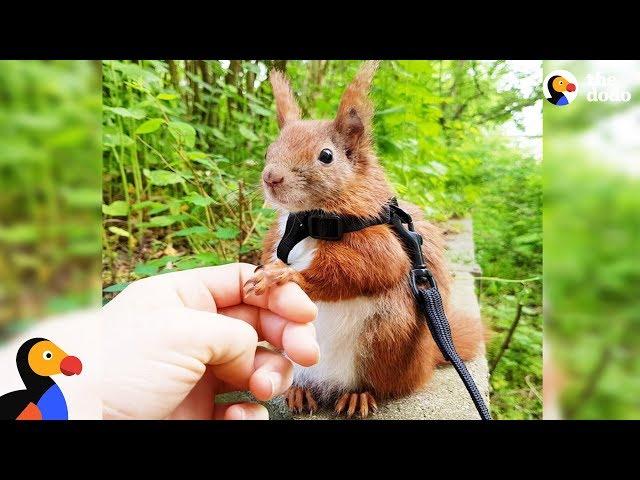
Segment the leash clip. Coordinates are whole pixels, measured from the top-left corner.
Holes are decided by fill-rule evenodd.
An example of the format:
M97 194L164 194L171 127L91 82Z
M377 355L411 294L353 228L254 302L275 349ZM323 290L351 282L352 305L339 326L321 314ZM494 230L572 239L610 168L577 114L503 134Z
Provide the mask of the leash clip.
M413 293L416 299L421 300L422 296L421 284L427 282L430 288L437 288L437 284L432 274L429 269L425 268L416 268L411 270L410 275L410 285Z

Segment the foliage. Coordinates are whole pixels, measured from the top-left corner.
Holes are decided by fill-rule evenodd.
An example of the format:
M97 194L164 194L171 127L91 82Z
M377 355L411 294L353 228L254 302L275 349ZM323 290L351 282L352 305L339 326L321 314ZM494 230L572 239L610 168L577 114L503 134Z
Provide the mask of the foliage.
M639 355L640 307L637 294L640 284L640 223L638 213L640 209L640 182L637 176L626 174L618 160L630 152L633 145L638 146L637 137L611 139L607 130L612 120L616 129L636 121L627 116L630 110L638 112L640 88L635 80L631 102L627 104L590 103L579 97L567 113L545 106L545 132L554 131L545 142L545 213L545 294L547 298L545 321L546 333L551 344L555 368L559 370L561 379L560 405L566 418L579 419L637 419L640 415L640 368ZM555 63L544 64L546 72L558 68L570 69L579 79L598 70L613 71L620 62L594 65L589 62ZM586 148L587 139L602 138L600 150ZM636 158L632 158L633 166L637 166Z
M265 76L271 67L287 71L305 116L330 119L335 113L341 94L361 63L354 61L231 61L106 61L103 66L103 183L104 244L103 277L107 299L131 280L172 270L258 258L263 234L273 217L259 195L259 182L265 148L277 134L271 90ZM497 133L500 125L539 98L539 90L524 95L517 85L518 74L505 62L447 61L385 61L376 76L372 93L376 105L375 134L379 155L398 195L422 206L431 219L441 220L474 212L478 235L478 257L487 274L508 278L523 278L541 274L541 251L539 163L521 154ZM485 313L499 334L504 328L515 300L504 299L503 295L519 296L531 312L500 365L494 384L495 414L500 417L540 417L540 401L530 398L528 383L540 391L540 286L487 282L482 291Z
M100 243L99 207L100 195L100 64L96 62L42 61L2 61L0 65L0 201L0 336L8 335L43 316L98 303L100 289L98 282Z
M515 318L518 304L522 305L522 316L508 350L491 375L493 394L491 400L492 411L500 418L521 419L541 418L542 354L542 182L540 164L509 149L496 145L491 156L481 163L482 178L479 204L472 209L476 236L477 258L483 269L483 278L499 277L524 280L520 282L508 282L500 280L480 280L479 288L483 317L492 327L494 339L489 345L489 361L491 365L501 345L505 335Z

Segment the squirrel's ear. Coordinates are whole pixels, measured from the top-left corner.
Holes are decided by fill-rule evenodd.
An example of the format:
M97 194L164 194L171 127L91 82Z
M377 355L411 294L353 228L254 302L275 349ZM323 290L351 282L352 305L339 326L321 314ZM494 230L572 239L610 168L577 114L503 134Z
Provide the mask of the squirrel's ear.
M270 71L270 80L276 105L278 124L281 129L288 121L297 120L301 118L301 113L290 86L289 82L284 74L277 70Z
M347 88L343 94L334 123L335 129L345 139L348 155L356 153L360 147L370 144L373 113L373 104L368 96L372 79L379 65L379 61L367 61L361 67L352 83Z

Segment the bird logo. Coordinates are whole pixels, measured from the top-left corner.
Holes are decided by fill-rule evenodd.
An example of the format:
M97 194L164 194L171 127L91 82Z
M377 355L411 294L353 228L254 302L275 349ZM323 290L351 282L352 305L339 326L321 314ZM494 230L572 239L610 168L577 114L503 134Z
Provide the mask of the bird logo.
M544 81L544 91L547 101L557 106L565 106L570 104L577 96L577 82L574 76L570 72L562 70L556 70L547 75Z
M16 357L16 366L26 388L8 393L0 397L0 419L27 420L68 420L68 414L67 403L62 392L51 376L61 374L68 376L81 374L82 364L79 358L68 355L59 347L51 341L44 338L33 338L23 343L18 350Z

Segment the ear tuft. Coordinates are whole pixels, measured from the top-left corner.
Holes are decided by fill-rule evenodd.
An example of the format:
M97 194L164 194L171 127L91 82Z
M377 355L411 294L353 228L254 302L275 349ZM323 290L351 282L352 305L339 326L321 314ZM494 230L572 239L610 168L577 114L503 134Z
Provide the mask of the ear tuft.
M373 77L379 65L379 61L367 61L362 65L353 81L347 88L342 97L334 123L336 130L344 136L347 144L347 148L352 151L356 150L362 141L369 142L372 125L372 120L374 111L372 103L368 95Z
M278 70L272 70L270 73L270 80L276 105L278 124L281 129L288 121L299 120L301 117L301 112L292 91L288 80L284 74Z

